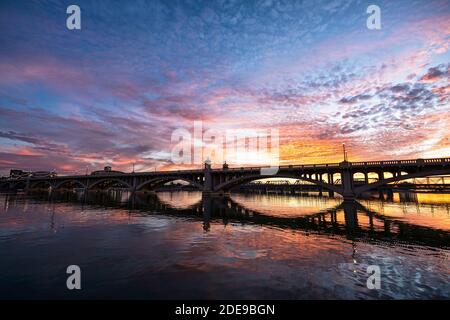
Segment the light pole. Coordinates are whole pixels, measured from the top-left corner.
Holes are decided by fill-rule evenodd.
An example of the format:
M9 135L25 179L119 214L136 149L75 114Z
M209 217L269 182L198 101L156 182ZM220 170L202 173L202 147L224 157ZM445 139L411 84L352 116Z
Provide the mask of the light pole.
M345 143L342 143L343 149L344 160L346 163L347 159L347 154L345 146Z

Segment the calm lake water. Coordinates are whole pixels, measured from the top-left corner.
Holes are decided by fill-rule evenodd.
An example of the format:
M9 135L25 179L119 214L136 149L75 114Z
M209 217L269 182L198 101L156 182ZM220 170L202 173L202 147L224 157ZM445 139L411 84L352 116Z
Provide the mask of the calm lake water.
M0 299L29 298L118 298L173 299L319 299L450 298L450 195L419 194L412 196L396 195L391 202L368 200L346 204L339 199L313 196L233 194L229 197L204 197L196 192L153 193L133 195L120 192L80 194L75 193L26 195L22 194L0 194ZM81 269L81 290L68 290L66 286L66 267L77 264ZM368 265L380 266L381 288L371 290L367 288Z

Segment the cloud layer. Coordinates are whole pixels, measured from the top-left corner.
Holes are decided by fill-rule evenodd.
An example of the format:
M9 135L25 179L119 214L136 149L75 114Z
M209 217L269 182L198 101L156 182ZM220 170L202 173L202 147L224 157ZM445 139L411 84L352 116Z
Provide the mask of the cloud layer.
M366 9L369 4L362 1L137 1L132 4L113 1L77 1L82 13L82 30L70 31L65 26L67 3L58 1L1 1L0 13L0 172L5 173L12 167L36 169L55 169L60 172L71 173L97 169L109 164L120 170L130 171L134 162L137 170L175 168L170 159L172 131L179 128L193 129L193 121L201 120L205 129L278 128L280 132L281 163L339 162L342 141L348 145L351 160L450 156L449 128L450 123L449 90L450 62L450 6L448 1L381 1L382 30L366 29Z

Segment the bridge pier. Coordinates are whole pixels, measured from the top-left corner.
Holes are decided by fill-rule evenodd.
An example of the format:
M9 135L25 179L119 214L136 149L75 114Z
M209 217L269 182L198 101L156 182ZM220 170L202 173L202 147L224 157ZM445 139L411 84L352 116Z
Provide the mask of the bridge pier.
M213 184L211 170L211 164L207 162L205 162L204 172L204 176L203 193L212 193L213 189Z
M387 199L389 201L393 201L393 191L390 189L386 189Z
M342 188L343 189L342 196L343 196L345 201L353 201L356 197L356 193L355 195L354 188L353 177L351 172L349 169L349 163L346 161L339 163L342 168L341 174Z

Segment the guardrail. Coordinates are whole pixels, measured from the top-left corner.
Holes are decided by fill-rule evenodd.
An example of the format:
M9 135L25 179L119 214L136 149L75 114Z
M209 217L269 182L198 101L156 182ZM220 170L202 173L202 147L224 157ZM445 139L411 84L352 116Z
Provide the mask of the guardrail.
M355 167L358 166L368 166L391 165L412 165L435 164L450 164L450 158L436 158L432 159L427 159L405 160L396 160L380 161L358 162L349 162L349 166Z
M347 162L347 165L352 167L371 166L396 165L412 165L435 164L450 164L450 158L433 158L431 159L402 160L373 161L357 162ZM330 163L328 164L315 164L293 165L282 165L277 168L283 169L298 169L321 168L331 168L340 167L343 163ZM224 169L213 169L213 171L226 171L255 170L259 170L263 168L270 168L270 166L262 166L260 167L239 167Z

